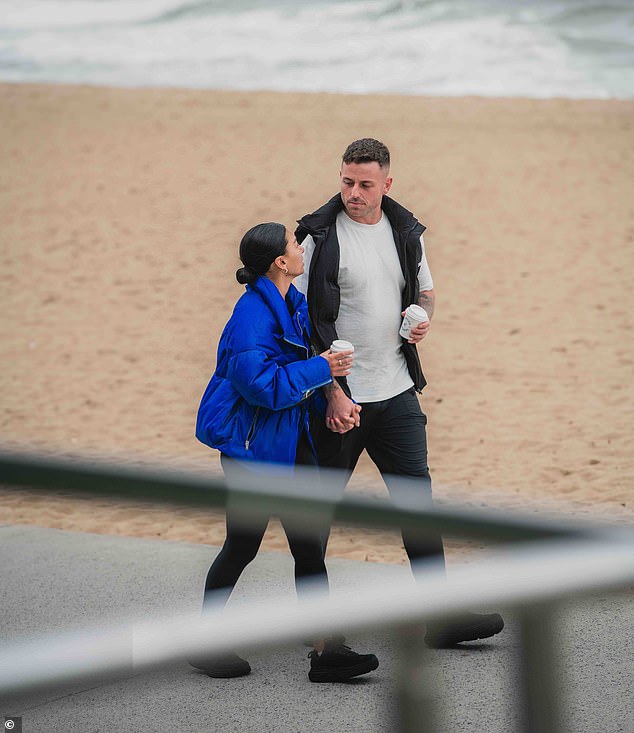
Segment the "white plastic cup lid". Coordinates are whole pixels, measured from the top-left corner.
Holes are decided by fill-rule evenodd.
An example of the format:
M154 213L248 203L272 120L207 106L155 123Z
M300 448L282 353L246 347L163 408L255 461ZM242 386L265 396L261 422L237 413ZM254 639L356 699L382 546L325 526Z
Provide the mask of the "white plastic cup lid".
M407 307L406 311L406 315L412 319L418 322L425 322L429 320L427 312L421 307L415 304L412 304Z
M354 345L348 341L344 340L334 340L330 347L330 351L334 353L338 352L349 351L354 351Z

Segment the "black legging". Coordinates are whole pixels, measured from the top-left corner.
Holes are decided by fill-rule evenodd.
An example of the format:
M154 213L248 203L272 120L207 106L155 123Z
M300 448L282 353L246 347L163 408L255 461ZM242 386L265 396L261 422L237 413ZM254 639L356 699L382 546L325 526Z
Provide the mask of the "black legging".
M243 512L233 510L229 504L226 511L226 538L223 546L210 568L206 578L203 608L210 604L225 603L244 569L255 558L260 546L270 518L269 516L249 517L245 519ZM296 586L301 593L301 585L296 582L309 577L328 589L327 573L324 559L324 542L327 531L327 525L321 531L317 529L313 532L299 531L281 517L280 520L284 529L295 564L295 576ZM302 433L297 446L296 465L316 466L316 462L306 434ZM221 463L226 476L246 471L235 461L222 454Z

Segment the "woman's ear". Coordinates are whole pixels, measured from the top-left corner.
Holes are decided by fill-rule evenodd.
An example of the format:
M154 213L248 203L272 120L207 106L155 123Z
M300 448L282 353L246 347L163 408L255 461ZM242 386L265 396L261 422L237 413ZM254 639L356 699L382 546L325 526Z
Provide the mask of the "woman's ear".
M286 261L284 257L283 256L279 256L274 260L274 264L281 270L286 274L288 274L288 269Z

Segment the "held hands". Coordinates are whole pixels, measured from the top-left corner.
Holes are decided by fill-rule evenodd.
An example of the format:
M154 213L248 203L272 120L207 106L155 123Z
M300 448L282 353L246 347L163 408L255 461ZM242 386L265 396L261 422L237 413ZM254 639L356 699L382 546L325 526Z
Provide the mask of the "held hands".
M426 321L417 325L410 330L410 336L407 342L414 344L419 342L428 334L430 327L430 322ZM402 318L405 314L404 310L401 314Z
M319 355L328 361L329 366L332 378L346 376L350 374L353 361L353 351L346 351L333 353L328 350Z
M328 394L328 404L326 412L326 424L327 428L334 432L343 434L360 425L360 418L361 406L349 399L340 387Z
M361 407L348 398L339 385L335 382L332 389L328 391L328 405L326 413L326 425L331 431L342 434L361 424L359 415ZM320 355L328 361L332 377L346 376L350 374L353 361L353 350L332 353L329 349Z

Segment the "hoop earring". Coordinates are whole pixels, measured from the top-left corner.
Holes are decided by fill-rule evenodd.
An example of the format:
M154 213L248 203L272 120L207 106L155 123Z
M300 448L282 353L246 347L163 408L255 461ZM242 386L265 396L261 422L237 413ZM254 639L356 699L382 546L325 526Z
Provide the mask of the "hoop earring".
M284 270L284 274L287 275L288 275L288 269L285 265Z

